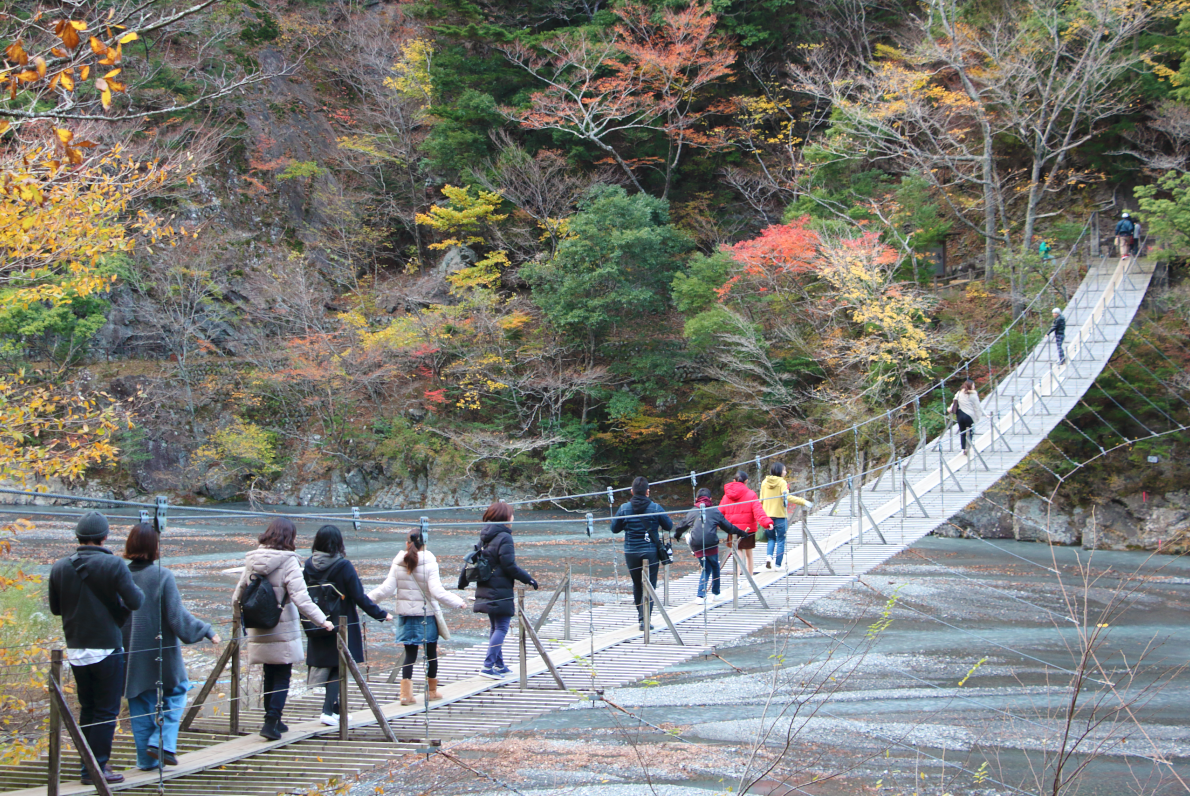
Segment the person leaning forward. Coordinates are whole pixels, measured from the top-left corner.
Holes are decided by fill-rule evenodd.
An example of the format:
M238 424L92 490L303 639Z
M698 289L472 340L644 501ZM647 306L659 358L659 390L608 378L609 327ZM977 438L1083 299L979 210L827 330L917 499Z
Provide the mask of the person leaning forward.
M49 573L48 600L51 613L62 618L68 660L75 680L79 705L79 722L85 739L106 781L110 783L122 782L125 776L112 770L108 764L125 681L125 662L122 627L131 612L141 608L145 594L135 583L126 563L103 545L109 533L108 521L100 512L89 512L78 521L75 532L79 545L75 553L56 562ZM82 784L93 784L84 766L81 775Z

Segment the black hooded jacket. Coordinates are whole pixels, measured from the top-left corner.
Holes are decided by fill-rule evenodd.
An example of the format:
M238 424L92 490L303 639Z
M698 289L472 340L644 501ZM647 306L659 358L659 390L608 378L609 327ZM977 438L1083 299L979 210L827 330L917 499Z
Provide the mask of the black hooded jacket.
M62 617L66 646L71 649L121 649L123 645L122 625L128 615L116 617L113 612L121 610L132 611L140 608L144 600L144 593L134 582L126 562L104 547L93 545L80 545L76 550L78 569L68 556L53 564L49 578L48 599L51 613Z
M625 533L624 552L636 554L655 554L660 542L658 531L659 526L667 531L673 530L673 523L662 507L647 496L633 495L630 501L621 506L611 524L612 534Z
M516 563L513 538L509 526L501 524L489 524L482 531L480 541L485 554L494 562L493 574L489 580L477 583L473 612L485 613L491 616L515 616L514 583L518 581L530 585L536 584L534 579Z

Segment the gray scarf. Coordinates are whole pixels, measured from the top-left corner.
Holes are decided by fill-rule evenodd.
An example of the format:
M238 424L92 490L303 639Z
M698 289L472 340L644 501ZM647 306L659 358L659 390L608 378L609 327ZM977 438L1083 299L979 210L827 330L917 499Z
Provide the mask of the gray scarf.
M319 551L314 551L311 556L310 561L313 568L319 571L325 570L337 561L344 557L339 553L327 553Z

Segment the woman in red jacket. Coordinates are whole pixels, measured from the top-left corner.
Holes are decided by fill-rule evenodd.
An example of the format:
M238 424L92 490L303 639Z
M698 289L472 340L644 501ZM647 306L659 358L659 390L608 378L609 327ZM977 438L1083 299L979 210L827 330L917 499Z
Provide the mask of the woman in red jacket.
M774 524L763 508L756 493L747 487L748 474L740 469L733 481L725 485L724 497L720 504L721 511L731 523L745 530L747 534L738 542L737 549L743 551L748 571L754 574L753 561L753 552L756 542L755 534L759 528L771 529Z

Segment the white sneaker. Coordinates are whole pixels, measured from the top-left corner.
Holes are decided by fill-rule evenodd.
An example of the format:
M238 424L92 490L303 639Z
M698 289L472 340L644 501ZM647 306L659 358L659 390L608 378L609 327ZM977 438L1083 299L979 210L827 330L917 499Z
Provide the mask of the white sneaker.
M338 714L329 714L323 713L320 717L320 723L329 726L338 726L339 724L340 718Z

